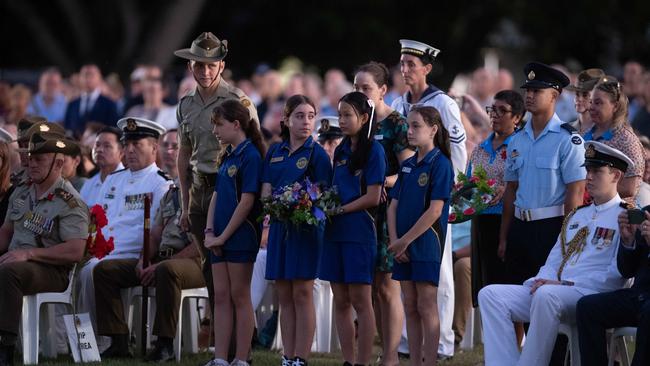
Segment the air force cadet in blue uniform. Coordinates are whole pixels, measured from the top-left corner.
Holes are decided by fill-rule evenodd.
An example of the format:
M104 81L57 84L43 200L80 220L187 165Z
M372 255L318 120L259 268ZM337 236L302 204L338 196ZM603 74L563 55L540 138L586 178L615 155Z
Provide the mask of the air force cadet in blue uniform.
M467 153L465 145L466 135L461 121L460 110L456 102L442 91L427 82L427 75L432 71L432 65L440 50L420 42L402 39L400 42L401 46L400 69L405 82L409 90L403 95L394 100L391 107L406 117L414 104L434 107L440 113L443 124L449 133L453 171L455 176L457 171L464 171L467 163ZM454 353L454 333L452 329L452 324L454 308L454 295L453 272L451 249L451 231L448 227L442 260L439 286L438 291L438 303L440 319L440 336L439 359L451 357ZM400 345L400 352L406 351L405 332L404 328L402 341Z
M575 129L560 120L554 112L556 101L562 89L569 84L569 79L561 72L541 63L533 62L525 66L524 71L527 79L522 88L526 89L525 104L532 117L521 130L514 135L508 146L504 179L507 183L504 199L504 206L499 247L501 257L504 251L511 283L520 283L535 274L548 255L560 230L565 213L582 204L586 172L582 165L584 157L583 141Z
M621 232L617 218L628 206L617 193L617 184L623 177L627 167L634 164L630 159L618 150L597 142L587 142L584 164L587 168L587 187L593 199L593 204L581 206L570 212L564 220L561 231L544 265L535 276L528 279L521 285L490 285L479 291L479 306L485 334L485 364L503 366L513 365L532 366L545 366L549 364L560 323L576 326L576 305L579 299L586 295L620 289L625 281L617 267L617 254ZM520 355L512 321L519 322L530 322L525 344ZM579 355L572 355L572 365L577 363Z

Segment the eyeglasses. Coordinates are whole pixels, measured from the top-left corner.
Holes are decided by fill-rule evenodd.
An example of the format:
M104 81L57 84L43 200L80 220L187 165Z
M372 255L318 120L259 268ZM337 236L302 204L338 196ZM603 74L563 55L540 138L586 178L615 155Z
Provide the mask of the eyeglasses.
M611 80L607 80L606 78L602 79L600 83L596 88L601 90L614 96L614 100L617 101L620 97L621 92L620 87L621 87L619 82L617 81Z
M488 115L492 113L494 113L497 118L499 118L503 116L507 113L512 113L512 110L506 108L501 106L497 107L493 105L491 106L486 106L485 109Z

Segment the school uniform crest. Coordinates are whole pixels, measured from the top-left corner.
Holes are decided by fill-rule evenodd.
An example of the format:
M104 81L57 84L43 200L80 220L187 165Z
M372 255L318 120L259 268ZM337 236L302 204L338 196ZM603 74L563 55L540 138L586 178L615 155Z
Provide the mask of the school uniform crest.
M296 162L296 167L299 169L303 169L307 166L308 162L307 158L303 157Z
M237 172L237 167L234 165L230 165L227 171L229 177L233 177Z
M419 186L423 187L427 184L429 179L427 173L424 173L424 172L420 174L418 178L418 182Z

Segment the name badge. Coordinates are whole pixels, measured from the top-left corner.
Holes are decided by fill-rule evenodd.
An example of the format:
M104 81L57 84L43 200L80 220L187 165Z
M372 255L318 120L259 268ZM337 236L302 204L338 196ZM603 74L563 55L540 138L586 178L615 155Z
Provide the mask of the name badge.
M276 157L272 158L270 162L273 163L280 162L284 160L284 156L278 156L280 157Z
M106 194L105 195L105 199L113 199L115 198L114 194L108 193Z
M337 161L336 166L341 166L346 164L347 162L347 160L346 159L342 159L344 160Z
M411 167L403 167L402 170L403 173L410 173L411 171Z
M383 135L381 134L376 135L374 136L375 140L383 140Z

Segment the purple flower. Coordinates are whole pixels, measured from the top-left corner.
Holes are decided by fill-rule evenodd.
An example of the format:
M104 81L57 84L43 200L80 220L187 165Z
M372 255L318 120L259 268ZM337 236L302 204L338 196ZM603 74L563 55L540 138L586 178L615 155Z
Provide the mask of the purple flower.
M325 220L326 216L324 211L319 208L315 206L312 206L312 212L314 216L318 221L322 221Z
M316 200L318 197L319 192L319 188L318 185L314 184L310 184L307 189L307 191L309 195L311 200Z

